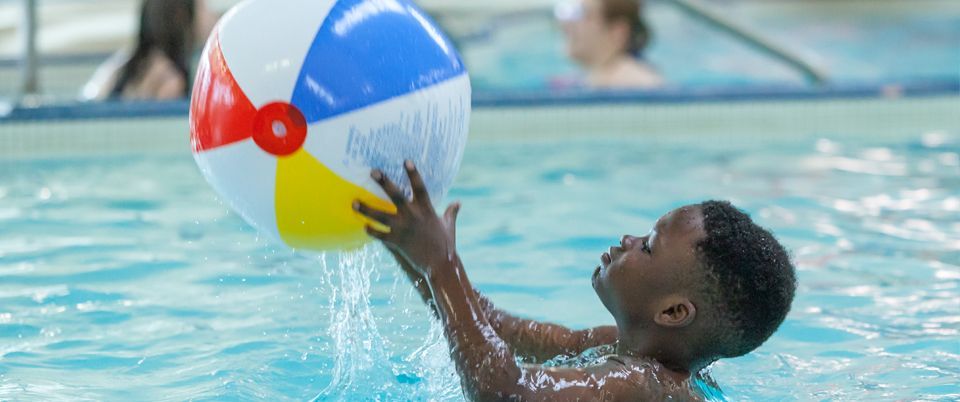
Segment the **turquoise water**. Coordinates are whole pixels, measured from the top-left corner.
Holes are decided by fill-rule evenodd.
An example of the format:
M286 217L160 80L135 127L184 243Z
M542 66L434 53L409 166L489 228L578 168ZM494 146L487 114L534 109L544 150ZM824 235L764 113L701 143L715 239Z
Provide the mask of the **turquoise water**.
M468 146L462 170L450 197L464 201L459 232L461 253L474 282L500 306L519 314L578 327L611 323L588 283L601 253L624 233L646 233L656 218L673 207L710 198L729 198L775 232L791 250L799 270L800 288L792 313L780 331L759 350L743 358L718 362L709 373L729 400L955 400L960 397L960 143L956 133L915 133L898 140L850 140L832 135L778 141L709 139L692 142L658 137L553 141L475 141ZM304 400L320 395L322 400L460 400L459 387L442 339L427 312L377 247L351 254L299 255L268 244L217 200L188 155L4 162L0 166L0 400L198 400L229 399Z
M960 5L941 1L830 2L773 2L727 1L712 5L722 16L788 50L825 73L831 84L896 83L957 80L960 63ZM660 2L649 2L648 19L654 34L646 59L661 72L669 86L694 88L757 85L799 86L808 85L798 71L747 46L743 42L689 17L675 8ZM578 69L566 56L563 36L556 22L547 16L525 16L490 21L491 33L460 44L477 90L545 89L553 87L558 78L578 76Z

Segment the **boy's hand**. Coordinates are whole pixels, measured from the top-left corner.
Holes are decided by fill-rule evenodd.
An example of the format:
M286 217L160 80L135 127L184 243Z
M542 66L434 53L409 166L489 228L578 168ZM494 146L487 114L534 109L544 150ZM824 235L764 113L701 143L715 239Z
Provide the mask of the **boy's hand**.
M358 200L353 202L353 208L362 215L386 227L389 231L383 231L367 224L366 230L369 235L380 240L398 258L403 258L419 273L427 277L432 276L434 267L441 267L456 256L455 241L455 226L460 204L454 203L448 207L442 219L436 214L421 176L411 160L404 163L410 181L413 195L411 199L407 199L402 190L379 170L374 170L371 176L383 189L397 208L396 214L374 208Z

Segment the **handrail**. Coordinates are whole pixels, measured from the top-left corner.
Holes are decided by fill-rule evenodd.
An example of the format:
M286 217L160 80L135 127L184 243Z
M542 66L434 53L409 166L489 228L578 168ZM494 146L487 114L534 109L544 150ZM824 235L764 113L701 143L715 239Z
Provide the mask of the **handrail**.
M23 42L21 72L21 84L19 97L21 100L24 96L36 94L39 90L39 80L38 72L39 68L37 54L37 0L23 0L23 18L21 27Z
M662 0L676 7L686 14L733 36L767 55L779 60L799 71L808 81L821 86L827 84L829 79L827 74L794 53L759 34L753 32L722 16L706 7L692 0Z

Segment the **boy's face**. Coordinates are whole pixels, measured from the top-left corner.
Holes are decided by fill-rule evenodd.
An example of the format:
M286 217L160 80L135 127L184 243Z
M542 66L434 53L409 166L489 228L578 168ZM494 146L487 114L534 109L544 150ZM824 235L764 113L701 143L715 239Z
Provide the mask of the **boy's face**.
M674 294L692 300L697 299L696 286L701 277L695 244L705 237L702 212L699 206L686 206L673 211L660 218L650 233L643 237L623 236L620 245L613 247L601 256L601 264L593 274L592 281L598 296L623 330L623 326L651 325L655 316L663 306L663 299Z

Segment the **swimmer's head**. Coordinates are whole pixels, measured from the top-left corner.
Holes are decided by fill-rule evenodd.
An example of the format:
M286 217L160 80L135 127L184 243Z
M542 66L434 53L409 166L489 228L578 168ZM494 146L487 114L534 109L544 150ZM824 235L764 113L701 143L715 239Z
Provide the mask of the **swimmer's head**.
M650 34L642 15L642 5L640 0L570 0L557 6L556 17L560 20L567 39L567 51L571 58L584 65L593 65L604 61L614 55L627 54L639 57L647 45Z
M139 41L147 42L160 49L167 51L171 49L179 50L183 47L190 51L194 40L194 33L196 29L196 17L198 13L198 8L203 4L203 0L145 0L142 4L140 24Z
M128 84L141 78L151 66L151 57L157 50L171 62L184 83L190 82L190 72L189 65L194 49L196 27L197 1L202 4L203 0L146 0L141 4L140 24L136 46L128 61L123 66L111 92L115 96L120 96ZM183 96L189 96L189 85L183 85Z
M796 285L794 269L785 250L770 232L758 226L744 213L726 202L709 201L675 210L663 216L647 236L624 236L620 243L602 257L602 264L594 273L593 284L602 302L616 319L621 335L621 346L631 347L676 369L697 370L718 359L744 355L757 348L773 334L789 312Z

